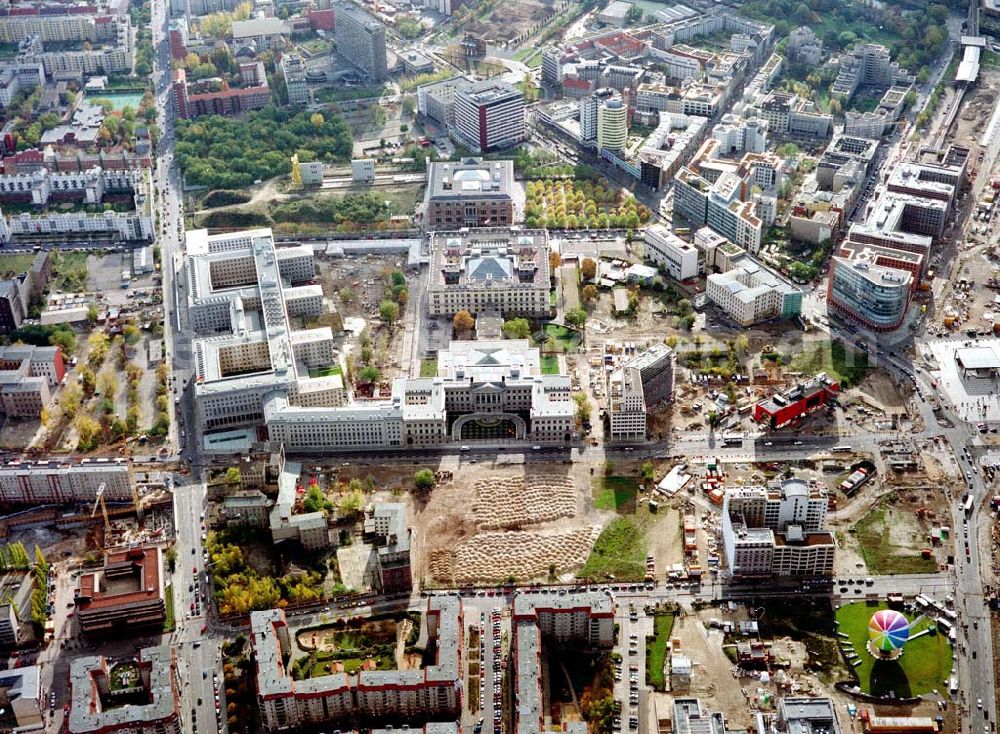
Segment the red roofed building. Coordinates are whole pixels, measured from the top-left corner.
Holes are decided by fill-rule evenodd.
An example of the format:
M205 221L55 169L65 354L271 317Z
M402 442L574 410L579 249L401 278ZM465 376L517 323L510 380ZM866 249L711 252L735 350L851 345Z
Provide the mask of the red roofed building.
M153 546L145 546L106 554L103 570L81 576L75 599L81 631L85 633L98 633L144 627L162 627L166 617L166 610L161 588L159 548Z
M758 423L765 422L773 429L781 428L793 421L831 402L839 391L839 384L823 373L784 392L775 395L754 405L753 418Z
M271 102L271 90L265 85L203 93L189 94L187 88L186 75L183 69L177 69L174 74L172 93L178 117L189 119L205 115L235 116L248 111L263 109Z

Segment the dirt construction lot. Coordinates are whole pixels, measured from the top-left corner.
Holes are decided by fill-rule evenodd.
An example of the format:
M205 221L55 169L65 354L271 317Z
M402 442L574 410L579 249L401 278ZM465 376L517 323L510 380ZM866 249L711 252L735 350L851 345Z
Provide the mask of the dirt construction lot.
M500 465L464 461L455 471L455 480L435 488L424 505L415 507L414 520L421 529L417 533L416 564L424 582L431 585L502 581L512 576L521 581L569 573L583 565L606 517L590 508L590 493L578 491L578 487L590 487L589 469L562 464Z

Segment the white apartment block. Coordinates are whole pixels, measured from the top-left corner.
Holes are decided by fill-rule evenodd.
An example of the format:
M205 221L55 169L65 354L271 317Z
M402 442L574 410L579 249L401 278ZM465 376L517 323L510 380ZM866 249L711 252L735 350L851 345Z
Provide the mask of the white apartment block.
M105 484L105 498L109 501L131 501L134 484L131 469L123 459L84 459L80 464L66 464L53 461L42 461L34 463L10 462L0 467L0 502L15 504L81 504L92 503L100 486Z
M431 716L454 715L461 711L464 655L464 630L462 601L456 597L437 596L428 598L424 618L428 636L436 642L437 658L432 665L419 670L362 671L355 675L336 673L299 681L293 680L284 658L293 651L291 636L283 611L278 609L251 613L251 640L255 654L257 699L264 731L274 732L358 717L379 718L394 716Z
M666 225L654 224L647 228L644 235L645 249L645 259L649 260L675 280L683 281L697 276L700 272L699 259L697 248L681 239L670 230Z
M138 170L107 170L96 167L83 172L52 172L42 167L33 173L18 173L0 174L0 199L11 197L23 198L30 195L32 205L46 206L54 194L64 200L69 195L87 204L100 204L106 194L134 193L143 190L145 174Z
M545 730L542 701L542 668L541 655L543 643L584 645L591 648L606 649L614 645L614 625L615 604L610 592L599 591L583 592L569 592L564 595L544 594L521 591L515 594L511 616L514 687L517 701L513 716L513 731L517 734L536 734Z
M464 308L474 314L486 310L498 310L505 315L544 316L550 312L549 297L549 271L547 233L543 230L533 231L479 228L468 232L437 233L431 239L431 263L427 293L428 313L433 316L451 316Z
M38 62L23 62L5 63L0 72L0 108L8 106L21 90L32 90L44 84L44 71L42 65Z
M99 214L92 214L67 212L36 216L25 212L5 218L6 232L0 232L0 243L23 236L96 235L104 235L126 241L149 241L153 239L154 231L151 217L144 214L107 211Z
M751 326L773 318L789 319L798 316L801 310L802 291L755 259L745 255L733 263L732 269L722 273L713 273L708 276L706 284L706 296L740 326Z

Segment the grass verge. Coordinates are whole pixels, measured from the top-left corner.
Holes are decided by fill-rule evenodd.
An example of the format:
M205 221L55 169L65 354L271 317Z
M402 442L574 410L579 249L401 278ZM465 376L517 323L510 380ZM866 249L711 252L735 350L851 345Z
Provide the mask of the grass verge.
M175 627L174 597L172 584L167 584L165 588L165 620L163 629L164 633L169 633L174 631Z
M662 692L666 690L666 678L664 672L666 653L675 616L668 614L662 614L654 617L654 635L646 638L646 681L657 691Z

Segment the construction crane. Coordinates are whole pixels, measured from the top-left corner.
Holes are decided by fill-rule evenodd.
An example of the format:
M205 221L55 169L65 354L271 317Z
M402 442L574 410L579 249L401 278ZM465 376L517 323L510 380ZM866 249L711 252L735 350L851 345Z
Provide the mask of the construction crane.
M111 526L108 515L105 498L104 497L106 487L106 483L102 482L99 486L96 493L95 504L90 517L94 517L99 506L102 512L104 523L104 536L103 541L99 543L100 550L103 551L107 540L111 534Z

